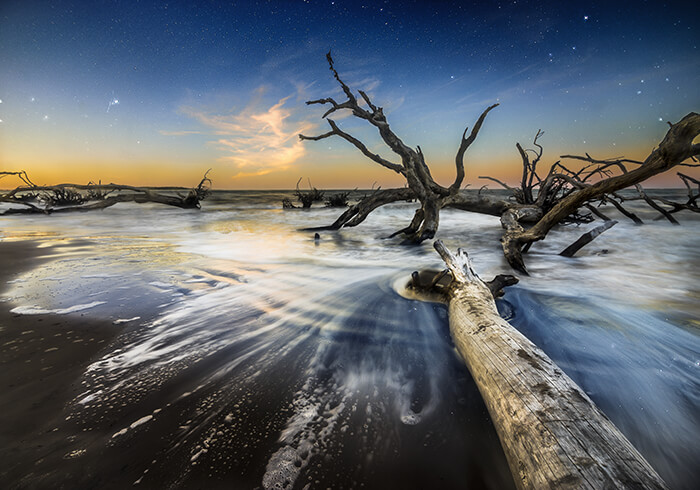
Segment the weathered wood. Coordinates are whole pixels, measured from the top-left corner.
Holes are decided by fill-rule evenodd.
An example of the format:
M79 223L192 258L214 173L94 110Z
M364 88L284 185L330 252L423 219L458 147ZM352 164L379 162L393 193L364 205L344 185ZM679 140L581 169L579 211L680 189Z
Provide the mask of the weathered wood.
M473 206L475 202L469 202L459 199L459 191L465 176L464 165L464 153L475 140L489 112L499 104L494 104L485 109L477 120L469 135L465 129L455 158L456 174L455 181L447 188L435 182L420 147L413 148L404 143L390 127L382 108L373 104L367 93L358 90L361 100L359 100L341 78L334 66L330 51L326 56L330 70L342 89L347 100L338 103L333 97L307 101L309 105L327 105L331 106L323 115L330 127L330 131L316 136L299 135L301 140L317 141L336 136L344 139L360 150L363 155L378 164L400 174L405 177L407 186L406 191L398 190L384 191L379 196L371 195L366 197L339 217L332 225L318 229L332 230L359 225L376 207L399 200L405 195L420 202L420 213L415 213L412 223L393 235L404 234L409 242L418 243L434 237L439 225L439 215L442 208L448 205L455 207L466 206ZM339 110L350 110L353 116L364 120L376 128L383 143L400 159L400 163L393 162L370 150L364 143L341 129L336 122L327 117Z
M307 101L308 105L330 106L323 115L331 130L316 136L299 135L301 140L317 141L339 136L352 144L366 157L378 164L403 176L406 181L406 191L392 190L377 196L367 196L346 211L332 225L313 229L334 230L361 224L376 207L400 200L406 194L421 204L410 224L389 235L405 235L405 242L418 243L434 237L438 230L440 213L443 208L450 207L472 212L500 216L505 229L501 241L505 258L512 267L522 273L527 273L523 256L533 243L544 239L555 225L570 223L587 223L594 219L590 213L580 214L579 209L588 205L592 213L603 219L608 219L590 204L609 202L640 225L641 219L624 209L618 200L622 200L616 192L644 181L677 165L690 165L685 160L700 155L700 145L692 142L700 132L700 115L691 113L672 126L659 146L644 162L625 158L598 160L589 156L564 155L560 157L586 162L582 168L568 168L559 161L552 164L546 176L541 179L537 169L543 154L543 146L537 141L545 133L538 129L533 141L534 148L526 149L516 144L522 163L522 174L519 186L511 186L493 177L481 177L495 182L512 192L511 199L490 199L482 197L480 191L477 197L461 195L460 190L465 179L464 155L477 136L487 116L499 104L493 104L483 111L469 135L465 128L455 159L456 174L454 182L447 188L434 181L420 146L413 148L402 141L391 128L382 108L375 105L367 94L360 90L358 98L340 77L330 52L326 56L330 71L342 89L346 100L339 102L330 97ZM399 161L391 161L372 151L361 141L343 130L336 122L328 117L338 111L348 111L376 128L382 141ZM670 214L683 209L698 211L696 194L687 204L665 203L673 208L667 211L649 199L644 200L671 221L676 221ZM527 228L521 225L531 223L532 227ZM628 172L630 165L638 167Z
M560 253L559 255L566 257L573 257L578 251L605 231L617 224L616 220L612 220L606 221L603 224L584 234Z
M211 181L208 177L209 169L195 188L173 187L137 187L119 184L78 184L66 183L48 186L39 186L34 184L24 171L16 172L0 172L0 178L5 175L17 175L26 185L17 187L5 193L0 194L0 202L22 206L21 208L10 208L0 213L0 215L23 214L47 214L88 211L107 208L119 203L129 202L142 203L152 202L187 209L200 208L200 202L209 194ZM29 203L28 199L37 200L42 206ZM160 192L162 190L174 192L170 194ZM188 191L184 195L176 191Z
M497 431L517 487L521 489L537 489L550 488L579 489L626 488L653 489L666 488L665 484L650 465L584 392L540 349L499 315L490 289L475 273L466 254L461 249L455 256L438 239L435 246L451 272L452 282L444 291L449 308L450 333L458 352L464 360L477 384Z

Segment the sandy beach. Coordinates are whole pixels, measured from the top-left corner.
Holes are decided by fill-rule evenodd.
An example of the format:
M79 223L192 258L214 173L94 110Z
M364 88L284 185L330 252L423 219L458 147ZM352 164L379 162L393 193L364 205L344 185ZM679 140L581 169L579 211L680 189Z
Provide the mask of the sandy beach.
M4 299L0 306L0 408L4 416L0 432L0 479L7 488L124 488L138 483L140 487L219 488L249 488L270 487L296 477L305 466L309 482L327 485L349 471L346 455L367 453L366 444L374 448L373 429L364 428L372 413L370 404L361 399L342 426L335 411L350 411L349 392L338 389L334 377L315 375L304 382L305 367L314 355L306 342L275 362L256 346L250 352L244 340L248 326L257 326L258 311L238 313L227 327L226 315L202 324L215 333L222 324L228 337L241 329L242 341L231 338L219 352L196 354L209 343L192 332L192 357L157 368L157 358L143 371L131 367L125 373L126 384L89 370L131 348L135 353L149 320L164 314L156 305L169 295L158 292L165 285L136 276L130 289L114 287L114 278L99 267L81 273L73 272L74 281L59 280L56 272L66 273L64 261L75 267L92 263L91 254L102 254L106 249L87 238L0 241L0 282ZM382 464L355 476L347 487L355 487L362 481L377 489L399 481L428 485L437 475L449 488L465 478L495 488L510 483L491 425L471 425L470 433L488 446L481 455L463 441L413 430L413 420L387 440ZM82 289L84 297L72 295L68 300L36 297L36 289L50 292L92 280L101 285L101 307L68 314L16 314L11 309L47 305L58 307L90 302L88 290ZM438 447L469 454L468 475L437 458L427 466L425 451L435 452ZM463 424L470 417L486 418L484 405L476 398L447 404L440 413L459 411ZM181 298L189 298L202 290L203 278L188 284L192 291ZM497 476L482 473L487 461L496 457ZM291 328L281 345L293 345L298 334ZM396 472L409 460L413 469L397 480ZM299 449L282 443L285 435L299 439ZM141 317L140 321L114 325L114 318ZM319 411L313 420L305 421L308 410ZM403 447L401 460L393 458L398 446ZM288 351L273 349L273 360ZM458 372L460 386L470 381ZM449 432L455 421L449 421L442 430ZM157 289L151 300L144 290ZM222 282L212 283L214 296ZM178 344L176 338L157 345ZM239 359L251 359L238 367ZM363 456L369 464L373 456ZM26 289L9 291L21 285ZM231 307L217 303L226 311Z
M362 233L323 234L319 241L297 229L334 217L332 209L285 213L280 209L281 193L220 193L198 213L128 204L101 212L3 220L0 247L0 477L4 489L89 488L229 488L509 488L512 482L500 444L475 383L449 342L445 307L408 299L397 292L416 268L434 268L440 257L422 248L387 247L382 232L409 212L410 203L381 211ZM697 222L689 221L682 228L656 223L642 228L623 222L579 258L570 262L556 254L580 232L570 228L544 243L530 259L536 274L510 289L499 304L504 316L538 345L589 394L674 489L695 488L697 453L697 267ZM456 213L443 215L443 238L453 246L467 245L484 277L505 271L501 252L492 245L502 231L497 218L473 218L466 231ZM642 230L646 239L666 247L661 255L636 247Z
M68 315L18 315L10 312L11 306L0 302L0 411L4 422L0 426L0 457L3 462L0 479L12 486L33 488L47 486L56 482L51 476L59 462L72 456L63 452L70 438L76 438L75 434L67 433L65 425L65 406L81 392L80 380L85 369L123 328L109 323L86 318L79 313ZM48 250L39 248L34 241L0 242L0 287L5 288L8 281L12 281L19 273L41 266Z

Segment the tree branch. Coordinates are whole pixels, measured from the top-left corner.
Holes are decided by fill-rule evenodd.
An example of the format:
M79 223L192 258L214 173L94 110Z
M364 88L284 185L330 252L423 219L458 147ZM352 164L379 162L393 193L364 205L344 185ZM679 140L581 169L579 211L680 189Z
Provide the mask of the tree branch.
M340 129L332 119L326 119L333 130L318 136L307 136L300 134L299 136L300 140L309 140L316 141L336 135L344 139L352 144L362 152L366 156L377 163L400 174L405 174L405 170L403 166L398 164L393 163L372 152L359 140Z
M455 193L459 191L465 176L464 163L463 158L466 151L476 138L481 127L488 113L500 104L494 104L489 107L481 114L468 137L466 135L468 127L464 129L461 142L455 158L456 174L455 180L449 188L450 193Z

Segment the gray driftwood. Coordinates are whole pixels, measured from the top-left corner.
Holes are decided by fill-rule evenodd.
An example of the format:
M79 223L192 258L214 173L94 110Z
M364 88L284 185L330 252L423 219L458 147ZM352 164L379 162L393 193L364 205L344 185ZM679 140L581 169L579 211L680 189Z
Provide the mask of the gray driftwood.
M540 349L513 327L498 314L491 289L474 273L467 254L460 249L455 256L438 240L435 247L447 265L452 281L443 289L449 308L450 332L457 350L464 360L477 384L496 428L517 487L523 489L561 488L568 489L607 489L620 488L653 489L666 488L665 484L650 465L585 393Z
M200 208L200 203L210 192L211 181L208 177L209 169L195 188L175 187L137 187L119 184L73 184L69 183L45 186L35 185L25 171L14 172L0 171L0 179L12 175L16 176L25 184L5 192L0 191L0 202L17 206L1 211L0 215L23 214L48 214L72 212L82 212L107 208L122 202L148 203L152 202L187 209Z

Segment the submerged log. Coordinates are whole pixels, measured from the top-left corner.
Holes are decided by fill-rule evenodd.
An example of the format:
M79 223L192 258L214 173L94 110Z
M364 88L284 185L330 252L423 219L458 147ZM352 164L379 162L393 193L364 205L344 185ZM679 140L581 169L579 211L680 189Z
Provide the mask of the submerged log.
M434 245L446 264L453 279L442 291L449 307L450 333L459 354L463 358L478 386L495 426L517 487L523 489L561 488L572 489L630 488L647 489L667 488L665 483L643 457L582 390L540 349L498 314L491 289L473 271L467 254L460 249L455 257L438 239Z
M566 257L573 257L579 250L592 241L601 234L618 223L616 220L607 220L601 225L584 234L560 253L559 255Z

